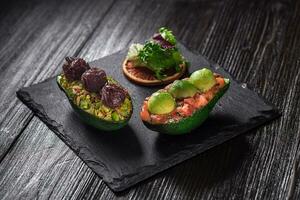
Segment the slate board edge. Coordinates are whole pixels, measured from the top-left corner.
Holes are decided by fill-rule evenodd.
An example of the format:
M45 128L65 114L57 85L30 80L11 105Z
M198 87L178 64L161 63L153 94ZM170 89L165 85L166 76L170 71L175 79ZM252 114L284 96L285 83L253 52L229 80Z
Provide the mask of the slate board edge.
M207 148L203 150L194 150L194 152L190 153L189 149L185 149L185 150L181 152L180 157L177 156L176 158L171 157L165 160L162 160L155 165L143 167L138 174L130 175L121 177L117 180L113 178L105 176L104 174L109 174L99 172L99 165L97 171L92 165L92 163L88 163L85 159L84 155L80 155L80 150L74 149L71 141L67 138L62 136L61 132L63 132L62 125L49 118L46 113L41 111L43 110L42 105L36 104L27 92L25 87L17 92L17 95L20 100L31 109L36 116L42 121L68 146L74 151L76 155L94 171L100 176L102 177L104 181L113 191L118 192L125 190L141 181L142 181L169 168L174 166L197 155L211 148L216 146L237 136L254 128L259 126L280 116L280 115L276 110L272 110L272 117L265 118L257 123L255 119L251 119L252 123L246 124L244 126L244 130L238 132L230 137L223 140L219 140L218 144L214 144ZM102 170L106 171L105 167L101 167L104 165L100 165ZM154 173L149 173L150 170Z
M65 137L64 138L61 132L63 132L64 131L61 124L58 123L54 120L48 117L48 115L44 112L39 110L43 110L43 106L37 103L35 103L26 90L27 87L24 87L16 92L17 96L34 114L36 116L43 122L44 122L47 127L55 133L74 153L90 168L97 174L101 176L111 189L115 191L119 191L114 189L114 187L110 187L110 186L103 175L105 173L99 173L99 171L94 168L91 163L89 163L85 160L84 155L80 155L80 150L73 148L72 141ZM100 168L104 171L106 170L103 166L102 164L99 168ZM42 82L50 81L48 80L52 78L50 78Z
M272 117L265 118L257 123L255 119L251 119L251 123L245 124L242 131L236 132L236 134L224 140L219 140L217 144L213 144L209 147L204 150L195 150L190 153L189 148L181 152L180 157L177 156L176 159L172 157L165 160L160 160L156 165L152 165L144 167L139 171L140 173L133 175L129 175L129 178L125 176L117 179L119 180L114 179L111 182L112 178L104 176L105 173L97 172L96 174L100 176L110 189L111 189L115 192L120 192L130 188L131 187L142 181L145 181L151 177L162 172L167 169L175 166L183 162L192 158L197 155L225 142L230 140L239 135L249 131L270 121L280 116L280 114L274 109ZM79 150L73 149L71 142L67 138L63 137L61 133L63 130L62 125L49 118L45 113L41 111L41 105L36 103L31 99L29 94L25 90L26 88L17 91L17 96L25 105L29 107L38 118L42 121L76 154L85 164L94 171L98 171L92 165L85 160L84 156L80 154ZM106 171L102 164L100 167L104 171ZM149 169L151 169L152 173L149 173ZM133 179L135 181L129 181Z

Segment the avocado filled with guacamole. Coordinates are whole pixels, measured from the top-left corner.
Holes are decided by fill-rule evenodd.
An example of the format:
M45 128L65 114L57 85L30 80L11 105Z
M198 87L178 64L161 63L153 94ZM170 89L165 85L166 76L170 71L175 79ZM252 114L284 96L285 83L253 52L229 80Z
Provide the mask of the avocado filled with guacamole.
M132 114L133 105L132 104L131 99L126 89L125 89L116 81L111 77L107 76L104 70L97 68L91 68L87 62L80 58L75 58L67 57L63 67L63 73L57 76L57 82L60 88L66 95L73 109L84 122L98 129L108 131L120 129L127 124Z
M179 135L188 133L200 126L208 117L210 112L229 87L230 83L229 79L223 78L221 75L213 73L210 69L204 68L193 72L190 77L182 80L177 80L158 91L154 93L149 97L147 97L143 103L140 116L144 124L150 129L159 132L174 135Z

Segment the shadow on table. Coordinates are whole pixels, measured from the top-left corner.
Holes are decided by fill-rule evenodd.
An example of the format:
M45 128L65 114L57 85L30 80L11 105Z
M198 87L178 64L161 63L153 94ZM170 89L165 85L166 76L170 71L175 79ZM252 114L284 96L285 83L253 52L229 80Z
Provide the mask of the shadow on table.
M242 135L238 137L214 148L209 150L202 154L174 168L171 173L166 176L171 176L171 178L175 183L174 185L179 188L182 193L191 193L191 187L200 189L211 188L219 184L233 176L242 166L247 156L251 154L251 149L249 144L246 139L246 135Z
M175 162L170 160L177 160L179 157L178 152L184 153L185 155L191 153L198 152L197 154L220 144L232 138L236 133L240 132L241 128L240 122L234 118L235 117L229 114L224 114L216 113L212 112L208 119L199 127L190 133L182 135L175 135L159 134L155 142L155 146L157 154L163 159L168 159L169 161L166 160L166 162ZM184 156L180 160L184 160ZM176 158L171 159L176 155Z
M160 181L165 178L172 180L166 182L171 183L173 188L178 188L183 196L187 195L191 195L191 188L195 188L195 190L204 189L208 189L213 187L223 182L233 176L241 167L246 159L247 156L251 154L252 151L248 142L245 135L241 135L227 142L205 152L166 171L164 171L144 181L137 186L133 186L133 188L137 188L144 189L148 187L153 187L154 180ZM120 192L114 194L117 196L126 195L131 189Z
M187 184L191 187L199 188L202 187L209 188L221 182L232 175L241 167L246 156L251 153L250 146L245 135L241 135L233 139L228 140L233 135L232 131L240 129L238 121L234 117L229 114L224 115L217 113L215 113L208 118L206 122L192 133L180 136L175 136L161 135L157 138L156 147L161 156L167 158L179 149L186 149L184 155L194 151L189 148L192 147L198 149L198 151L209 149L198 156L187 161L179 165L166 173L162 173L174 180L176 186L183 190L186 189L191 191ZM227 140L227 142L220 145L219 144Z
M74 149L80 149L81 153L89 159L94 158L97 162L101 162L101 160L106 160L107 164L122 162L128 162L125 160L139 160L143 154L141 145L134 131L131 127L127 125L120 130L112 131L108 132L101 130L99 130L83 123L74 112L70 112L67 117L65 123L68 128L67 132L64 134L72 134L73 137L69 136L71 142L70 146ZM94 152L98 152L98 154L94 156ZM77 127L73 127L74 123Z

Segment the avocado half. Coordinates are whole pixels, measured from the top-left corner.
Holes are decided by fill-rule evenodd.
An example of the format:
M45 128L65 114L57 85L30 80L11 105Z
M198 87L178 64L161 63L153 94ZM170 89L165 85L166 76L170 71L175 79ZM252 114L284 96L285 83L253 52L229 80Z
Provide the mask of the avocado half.
M64 93L67 97L69 101L70 104L77 115L82 121L91 126L97 129L107 131L112 131L117 130L127 125L128 121L129 121L133 111L131 110L128 118L122 121L119 121L117 122L105 120L91 114L80 108L80 107L73 103L73 101L71 97L69 97L66 91L62 86L60 83L59 78L60 80L60 75L58 75L56 79L56 81L59 87ZM128 94L128 98L130 99L131 102L131 98Z
M225 85L217 92L212 100L210 100L208 104L202 108L194 112L191 116L183 118L177 122L175 122L164 124L152 124L146 121L143 121L144 125L148 128L154 131L171 135L182 135L190 132L198 127L208 118L209 114L218 101L225 93L228 89L230 84L230 80L228 79L224 79L225 81Z

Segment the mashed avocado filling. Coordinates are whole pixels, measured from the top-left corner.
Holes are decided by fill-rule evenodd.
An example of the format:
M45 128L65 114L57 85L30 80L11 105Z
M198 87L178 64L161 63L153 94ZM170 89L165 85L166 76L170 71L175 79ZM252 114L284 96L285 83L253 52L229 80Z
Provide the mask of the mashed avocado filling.
M58 76L58 81L61 87L66 91L67 95L72 101L76 105L83 110L87 112L104 120L114 122L121 122L126 120L130 117L132 109L131 98L127 95L123 103L118 107L113 109L104 105L99 96L95 93L86 91L83 86L82 81L67 81L65 75ZM115 80L110 77L107 77L109 83L118 84Z

